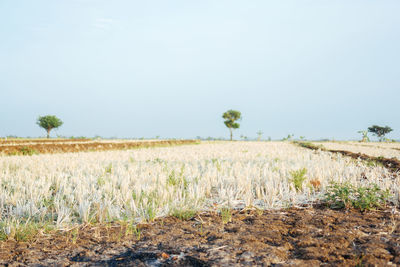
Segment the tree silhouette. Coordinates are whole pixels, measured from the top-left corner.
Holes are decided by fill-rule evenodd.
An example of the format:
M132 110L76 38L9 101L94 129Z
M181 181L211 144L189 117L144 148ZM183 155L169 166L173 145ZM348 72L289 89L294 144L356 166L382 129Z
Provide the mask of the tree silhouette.
M370 127L369 126L368 131L372 133L380 139L380 141L383 141L385 135L390 132L394 130L389 127L389 126L382 127L380 126L374 125Z
M45 129L47 132L47 138L51 137L50 136L50 132L52 129L60 127L63 123L60 119L53 115L47 115L45 116L39 116L38 120L37 118L37 123L40 127Z
M223 119L225 119L224 124L229 128L230 132L230 139L232 142L233 138L233 129L236 129L240 127L240 124L235 121L237 121L242 119L241 114L241 112L234 110L228 110L227 112L223 113Z

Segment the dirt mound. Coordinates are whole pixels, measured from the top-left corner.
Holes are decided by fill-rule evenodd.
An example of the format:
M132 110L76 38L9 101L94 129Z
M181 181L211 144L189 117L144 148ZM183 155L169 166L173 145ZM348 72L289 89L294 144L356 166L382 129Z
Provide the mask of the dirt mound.
M123 226L105 227L83 227L75 238L68 234L39 237L31 243L8 241L0 243L0 264L55 265L112 266L245 266L284 266L288 265L301 266L354 266L358 265L375 266L385 266L391 264L400 264L400 215L393 210L375 211L368 212L333 210L321 207L300 209L294 208L283 210L258 212L249 210L233 212L231 222L224 224L220 215L215 212L200 213L191 220L183 221L173 217L158 219L153 223L139 226L140 234L125 236L126 230Z

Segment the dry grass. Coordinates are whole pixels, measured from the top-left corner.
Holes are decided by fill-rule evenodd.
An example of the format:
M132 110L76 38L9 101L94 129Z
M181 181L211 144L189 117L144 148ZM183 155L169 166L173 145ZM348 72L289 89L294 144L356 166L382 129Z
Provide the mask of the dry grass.
M338 182L347 182L358 185L374 182L383 190L389 189L393 195L393 201L398 202L399 180L383 167L369 167L359 162L331 153L306 150L285 142L210 142L199 145L132 150L66 154L0 157L0 233L7 234L13 232L12 228L27 222L39 224L53 225L60 229L79 223L89 223L130 220L135 222L152 220L156 217L183 211L191 211L230 207L234 208L255 207L262 209L278 208L312 202L318 199L332 180ZM307 171L301 189L296 189L291 181L293 171L303 169Z
M400 143L387 143L367 142L363 143L359 142L312 142L316 145L321 145L327 149L332 150L342 150L349 151L355 153L360 153L368 155L374 157L395 158L400 160Z

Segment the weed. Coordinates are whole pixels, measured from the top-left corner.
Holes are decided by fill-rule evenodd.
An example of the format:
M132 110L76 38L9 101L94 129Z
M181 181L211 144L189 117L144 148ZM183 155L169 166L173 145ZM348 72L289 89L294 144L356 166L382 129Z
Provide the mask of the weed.
M38 229L36 225L28 223L28 224L22 226L17 228L15 234L14 239L17 241L23 241L25 242L31 240L38 233Z
M33 222L28 219L28 220L23 223L19 221L12 221L7 223L5 222L0 223L0 241L13 240L20 242L30 242L40 233L51 233L55 229L54 225L47 223L41 223Z
M219 173L221 170L221 165L218 159L214 158L210 160L212 161L212 162L216 167Z
M381 166L379 167L384 167L384 164L382 162L384 161L384 157L380 156L378 157L365 160L367 166L370 167L376 167Z
M203 223L200 223L199 232L200 232L200 236L204 236L205 232L204 234Z
M110 164L105 167L105 173L107 174L111 174L113 167L111 162Z
M160 164L164 162L165 162L165 161L159 158L156 158L152 161L155 163L159 163Z
M305 175L307 171L306 167L301 169L293 171L290 172L291 177L292 178L288 180L293 183L296 191L301 191L303 183L307 177Z
M132 231L135 235L138 242L139 240L140 242L141 236L141 232L140 228L136 227L138 226L133 226Z
M257 207L255 207L256 211L258 215L259 216L263 215L264 211L264 210Z
M173 208L171 215L182 220L189 220L193 218L196 214L196 210L192 209L179 209L175 208L174 210Z
M152 206L151 204L149 205L145 208L146 217L147 221L151 222L152 220L153 222L156 216L156 209L153 204Z
M142 207L143 215L144 219L148 221L153 221L155 218L157 214L157 207L159 207L160 203L160 201L158 195L158 191L156 190L148 192L148 193L142 189L139 195L134 191L132 191L132 199L136 202L138 206Z
M228 224L226 223L231 222L232 218L232 212L230 208L226 207L222 207L219 211L220 212L223 224Z
M352 207L363 211L381 207L383 205L385 205L390 195L388 190L383 190L379 188L376 184L371 184L367 186L362 186L356 187L347 182L348 183L338 183L332 182L328 187L323 200L332 208L347 208L347 209Z
M168 176L167 180L167 184L173 186L179 185L177 184L179 183L178 179L175 174L175 173L174 169Z
M98 178L97 179L97 185L100 187L104 185L106 181L104 177L102 176Z
M174 170L169 174L167 180L167 184L171 186L180 186L185 190L188 188L189 182L184 175L184 165L182 165L181 169L178 175L176 173Z
M6 241L8 237L6 232L5 228L1 228L3 229L0 229L0 241Z
M71 233L72 235L72 244L76 244L79 234L79 230L78 228L74 228Z
M21 148L20 149L20 153L23 155L27 155L31 156L35 154L38 154L38 152L34 149L30 147L25 146Z

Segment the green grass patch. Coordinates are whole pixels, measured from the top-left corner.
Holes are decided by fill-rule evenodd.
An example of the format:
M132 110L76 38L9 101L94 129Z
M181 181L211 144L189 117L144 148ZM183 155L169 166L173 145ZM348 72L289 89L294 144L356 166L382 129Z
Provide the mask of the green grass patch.
M30 147L26 146L23 147L19 149L19 150L22 155L27 155L31 156L37 154L39 154L38 151L37 151L34 149Z
M288 182L292 182L294 186L296 191L302 191L303 187L303 182L308 178L305 176L307 172L307 171L306 167L301 169L293 171L290 172L291 177Z
M171 215L181 220L189 220L193 218L196 214L196 210L194 209L178 209L176 208L172 210Z

